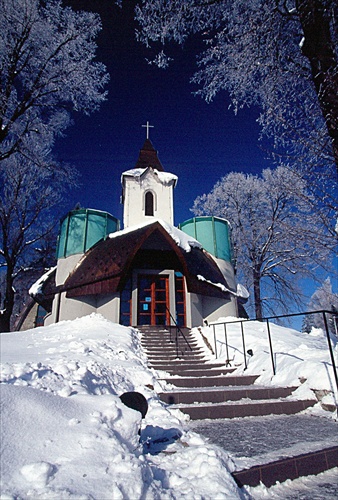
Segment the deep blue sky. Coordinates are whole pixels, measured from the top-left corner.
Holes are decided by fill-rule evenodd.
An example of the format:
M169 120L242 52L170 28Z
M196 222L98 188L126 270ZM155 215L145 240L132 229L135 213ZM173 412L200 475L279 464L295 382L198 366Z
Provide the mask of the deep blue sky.
M75 165L81 175L81 188L73 193L65 212L72 209L78 201L84 207L105 210L122 220L122 207L119 202L121 191L120 177L122 172L134 167L145 138L145 129L141 126L148 121L155 127L150 130L150 137L165 170L178 175L178 184L175 190L175 225L193 216L190 210L196 197L211 190L215 182L230 171L258 172L270 165L258 142L259 128L256 122L258 110L243 110L236 116L228 109L229 101L225 93L219 94L213 103L207 104L201 97L191 94L198 88L189 82L196 68L196 55L204 48L198 40L190 41L183 47L172 47L170 52L175 58L168 70L162 70L148 64L146 60L154 54L135 40L133 13L134 0L124 1L122 10L114 4L114 0L69 0L68 3L82 9L95 11L101 15L103 30L98 40L98 59L106 64L110 75L108 100L104 103L99 111L89 117L78 115L74 117L74 124L67 132L67 136L58 143L57 152L61 159Z

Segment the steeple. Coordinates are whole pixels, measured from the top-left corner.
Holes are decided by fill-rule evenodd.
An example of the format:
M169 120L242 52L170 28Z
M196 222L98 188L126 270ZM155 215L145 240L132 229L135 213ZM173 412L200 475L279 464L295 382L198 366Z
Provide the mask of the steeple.
M138 159L135 168L145 168L150 167L159 171L165 171L158 157L157 152L154 148L149 138L147 138L144 143L142 148L140 151Z

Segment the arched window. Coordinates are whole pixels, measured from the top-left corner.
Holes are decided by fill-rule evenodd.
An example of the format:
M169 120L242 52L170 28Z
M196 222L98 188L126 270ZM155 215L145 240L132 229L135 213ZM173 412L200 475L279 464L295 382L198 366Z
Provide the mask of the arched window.
M154 216L154 196L152 192L148 191L145 194L145 215L148 216Z

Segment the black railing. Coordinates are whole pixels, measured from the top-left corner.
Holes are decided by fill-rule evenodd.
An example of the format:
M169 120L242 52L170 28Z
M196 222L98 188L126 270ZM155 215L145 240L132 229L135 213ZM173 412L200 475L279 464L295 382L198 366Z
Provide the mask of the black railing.
M216 326L220 325L224 325L224 332L226 351L226 365L230 365L228 338L227 326L238 323L241 325L241 331L243 350L245 370L247 367L247 355L245 343L244 325L248 325L254 321L266 322L267 333L273 373L276 376L276 367L274 357L270 326L270 320L279 320L284 318L288 318L319 314L323 315L323 322L327 339L328 345L335 380L338 390L338 377L336 363L334 357L333 347L331 342L327 315L333 316L337 336L337 327L338 317L336 313L326 310L318 310L316 311L306 312L275 316L265 317L260 320L254 320L242 319L226 322L220 322L212 323L214 339L215 347L215 355L217 359L218 357L216 331Z
M174 327L175 331L175 337L174 337L176 348L176 356L179 357L179 335L182 335L181 336L187 345L191 352L192 348L189 343L186 337L175 319L172 315L168 307L166 307L168 313L169 313L170 317L174 324L173 326L170 322L169 328L170 336L170 340L172 343L172 330ZM183 355L183 351L181 351L182 356Z

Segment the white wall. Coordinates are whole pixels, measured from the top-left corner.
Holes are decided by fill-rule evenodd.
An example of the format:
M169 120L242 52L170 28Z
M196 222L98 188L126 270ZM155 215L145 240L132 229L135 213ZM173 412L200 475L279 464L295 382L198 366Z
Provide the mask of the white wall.
M193 293L186 292L186 326L189 327L199 326L203 325L203 316L202 303L201 296Z
M82 299L66 299L65 292L61 294L56 294L53 301L51 314L46 319L44 323L47 326L61 320L70 320L94 312L92 303L93 299L91 300L90 304L82 303ZM83 256L83 254L76 254L63 258L59 258L57 262L57 267L55 280L56 286L63 285L69 275Z
M97 303L97 312L103 315L107 319L116 323L119 323L120 317L120 295L118 291L117 293L113 294L105 295L98 298Z
M237 291L237 281L232 264L222 259L219 259L215 257L211 254L209 254L216 262L226 281L228 285L229 289L235 292Z
M57 262L57 267L55 280L57 286L61 285L65 282L69 275L74 269L78 262L80 261L84 254L80 252L80 254L71 255L65 258L59 258Z
M56 294L53 303L52 315L48 319L48 324L54 323L58 321L71 320L88 315L96 311L96 298L92 296L82 297L77 299L73 298L66 298L66 293L64 292L60 294Z
M142 177L124 176L123 180L124 198L124 205L123 222L125 228L131 226L139 224L143 222L151 220L151 216L145 216L145 193L150 190L154 196L154 218L159 218L173 225L174 224L173 201L173 190L174 180L169 183L162 183L152 169L149 169Z
M235 296L231 295L229 300L218 298L199 295L187 292L186 297L186 322L188 327L203 326L205 320L209 323L209 322L218 320L220 317L229 316L237 317L237 300Z
M234 317L238 317L237 310L237 302L236 297L232 296L229 301L225 301L224 299L208 297L204 296L202 301L203 303L203 316L205 320L209 323L213 321L217 321L219 318L224 317L230 316Z

